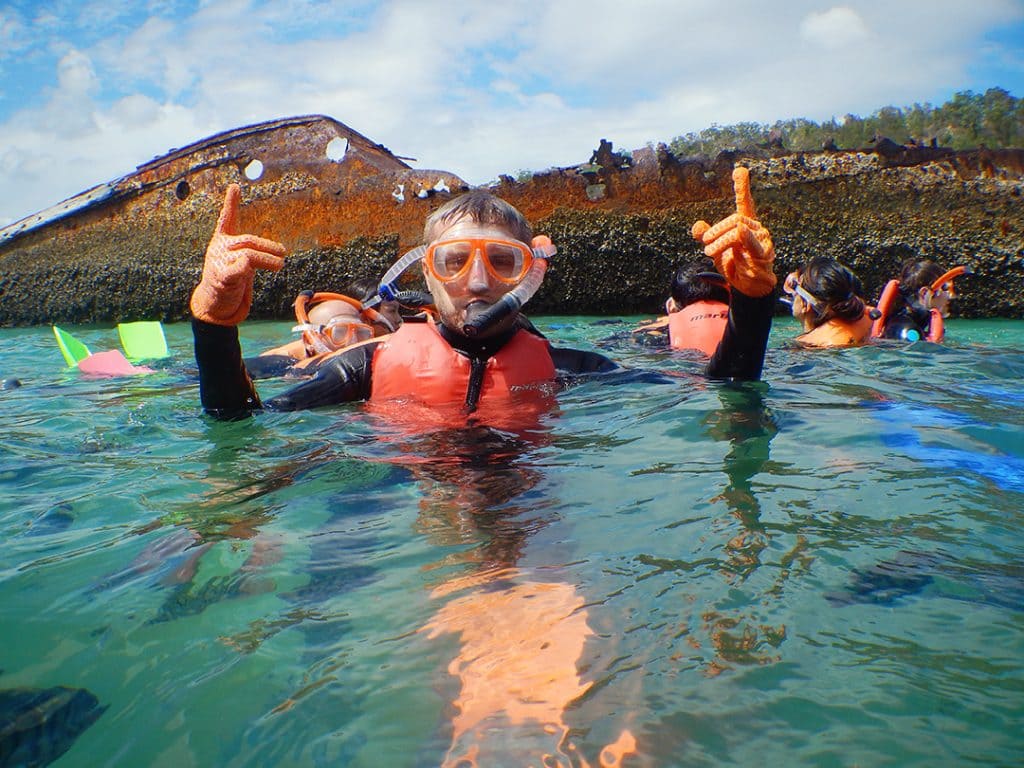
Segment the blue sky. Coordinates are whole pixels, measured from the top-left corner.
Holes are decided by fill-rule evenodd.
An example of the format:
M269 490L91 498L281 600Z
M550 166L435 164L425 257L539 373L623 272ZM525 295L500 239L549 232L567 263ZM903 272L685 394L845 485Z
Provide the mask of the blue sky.
M848 0L844 2L721 0L574 0L471 2L463 0L281 1L237 0L0 0L0 227L98 184L120 177L156 156L223 130L278 117L316 113L330 115L425 169L444 169L478 185L505 174L585 162L602 137L627 150L717 124L805 117L817 121L852 113L865 116L886 105L945 102L955 91L1001 87L1024 98L1024 0Z

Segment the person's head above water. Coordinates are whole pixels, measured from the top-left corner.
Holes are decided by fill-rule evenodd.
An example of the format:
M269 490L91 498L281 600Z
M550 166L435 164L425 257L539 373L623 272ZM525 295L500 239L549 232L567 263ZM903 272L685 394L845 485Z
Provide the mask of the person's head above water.
M298 324L293 330L302 332L302 337L309 354L320 354L334 351L371 338L376 334L375 322L379 317L376 312L362 310L359 301L344 294L304 292L297 297L294 305Z
M372 322L376 336L396 331L403 321L399 309L399 302L390 300L383 300L375 303L374 308L387 322ZM377 279L370 277L356 279L349 283L344 290L345 295L349 296L361 302L365 305L377 296L378 283Z
M475 190L454 199L430 215L424 227L425 250L422 260L422 269L428 288L433 296L442 323L450 330L463 334L466 326L473 318L500 301L518 285L528 273L534 260L531 244L532 230L525 218L513 206L485 191ZM483 328L476 334L480 337L494 336L512 327L517 313L513 311L498 322Z
M673 275L669 299L666 303L666 311L670 314L694 303L702 301L728 303L730 299L729 291L724 278L717 273L713 262L710 258L702 257L693 262L679 267Z
M348 318L353 322L361 322L359 310L351 304L341 300L334 299L321 302L313 307L308 314L309 322L318 325L326 325L332 321L338 322Z
M865 311L865 305L860 296L863 290L860 280L851 270L834 259L822 256L813 258L800 269L790 274L784 284L784 291L792 296L792 315L803 323L805 330L813 329L832 319L851 321L859 319Z
M951 279L946 287L933 288L933 284L945 275L946 271L932 260L909 259L902 265L899 278L900 292L905 303L911 306L915 305L924 310L936 309L946 318L949 313L949 301L956 297Z

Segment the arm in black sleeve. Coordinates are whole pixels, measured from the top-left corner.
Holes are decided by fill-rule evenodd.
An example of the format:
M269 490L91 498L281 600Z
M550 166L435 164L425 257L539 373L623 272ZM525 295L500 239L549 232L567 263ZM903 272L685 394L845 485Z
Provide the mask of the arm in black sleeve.
M200 396L203 408L208 414L221 419L232 419L244 417L262 406L259 398L243 363L237 327L215 325L193 318L192 323L194 338L195 357L199 371Z
M550 347L550 353L556 370L560 373L580 374L591 373L604 373L617 370L621 367L608 358L598 353L575 349Z
M249 375L252 380L272 378L283 376L290 372L297 360L287 355L276 355L263 355L245 358L243 362Z
M373 354L379 342L363 344L343 350L327 359L317 367L315 376L266 401L265 405L268 409L288 411L318 407L368 399L371 393L372 367Z
M733 289L731 297L728 322L721 342L704 370L708 377L736 380L756 380L760 378L776 299L773 293L761 298L751 298Z

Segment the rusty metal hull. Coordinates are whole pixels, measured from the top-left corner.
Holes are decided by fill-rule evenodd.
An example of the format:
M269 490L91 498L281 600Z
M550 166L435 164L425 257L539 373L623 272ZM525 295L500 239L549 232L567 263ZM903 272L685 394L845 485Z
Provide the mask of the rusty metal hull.
M525 180L502 176L493 191L519 208L539 229L554 235L561 254L530 308L536 312L653 312L662 304L673 267L699 254L688 233L695 218L715 219L728 213L732 203L731 170L735 161L749 165L760 215L775 233L781 271L818 252L833 255L858 270L872 294L907 255L917 254L949 264L973 258L980 287L989 279L997 301L961 302L966 314L1024 315L1020 211L1024 151L958 153L942 148L900 147L886 141L867 151L725 153L713 159L676 158L663 145L620 154L604 141L585 164L538 173ZM283 242L292 252L284 271L258 277L252 317L286 317L299 289L337 290L354 278L379 275L400 252L419 243L426 215L469 185L451 172L415 169L385 148L327 116L308 116L277 120L226 132L159 157L126 177L99 186L0 231L0 324L107 322L138 318L183 319L227 184L240 183L243 189L242 228Z

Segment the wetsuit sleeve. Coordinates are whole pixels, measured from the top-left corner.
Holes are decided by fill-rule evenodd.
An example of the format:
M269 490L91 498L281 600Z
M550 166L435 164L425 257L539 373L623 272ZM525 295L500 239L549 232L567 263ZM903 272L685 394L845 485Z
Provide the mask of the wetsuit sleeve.
M356 346L334 355L319 365L315 376L266 401L265 407L272 410L293 411L368 399L371 391L373 353L379 344L371 343Z
M243 362L251 379L255 380L278 377L286 374L295 364L295 359L286 355L260 355L260 356L245 358Z
M232 419L244 417L262 405L243 363L237 327L215 325L193 318L192 323L194 338L195 357L199 372L200 397L204 410L209 414L221 419Z
M705 370L708 377L736 380L757 380L761 375L776 297L773 291L763 298L751 298L734 289L731 296L728 322L721 341Z
M215 325L192 319L196 361L199 369L200 395L203 408L209 415L225 420L242 418L263 407L275 410L299 410L369 398L372 356L377 344L361 345L337 354L321 365L316 376L262 403L243 362L237 327Z
M619 366L608 358L600 354L593 352L567 348L550 347L550 353L556 370L560 373L580 374L585 373L603 373L618 370Z

